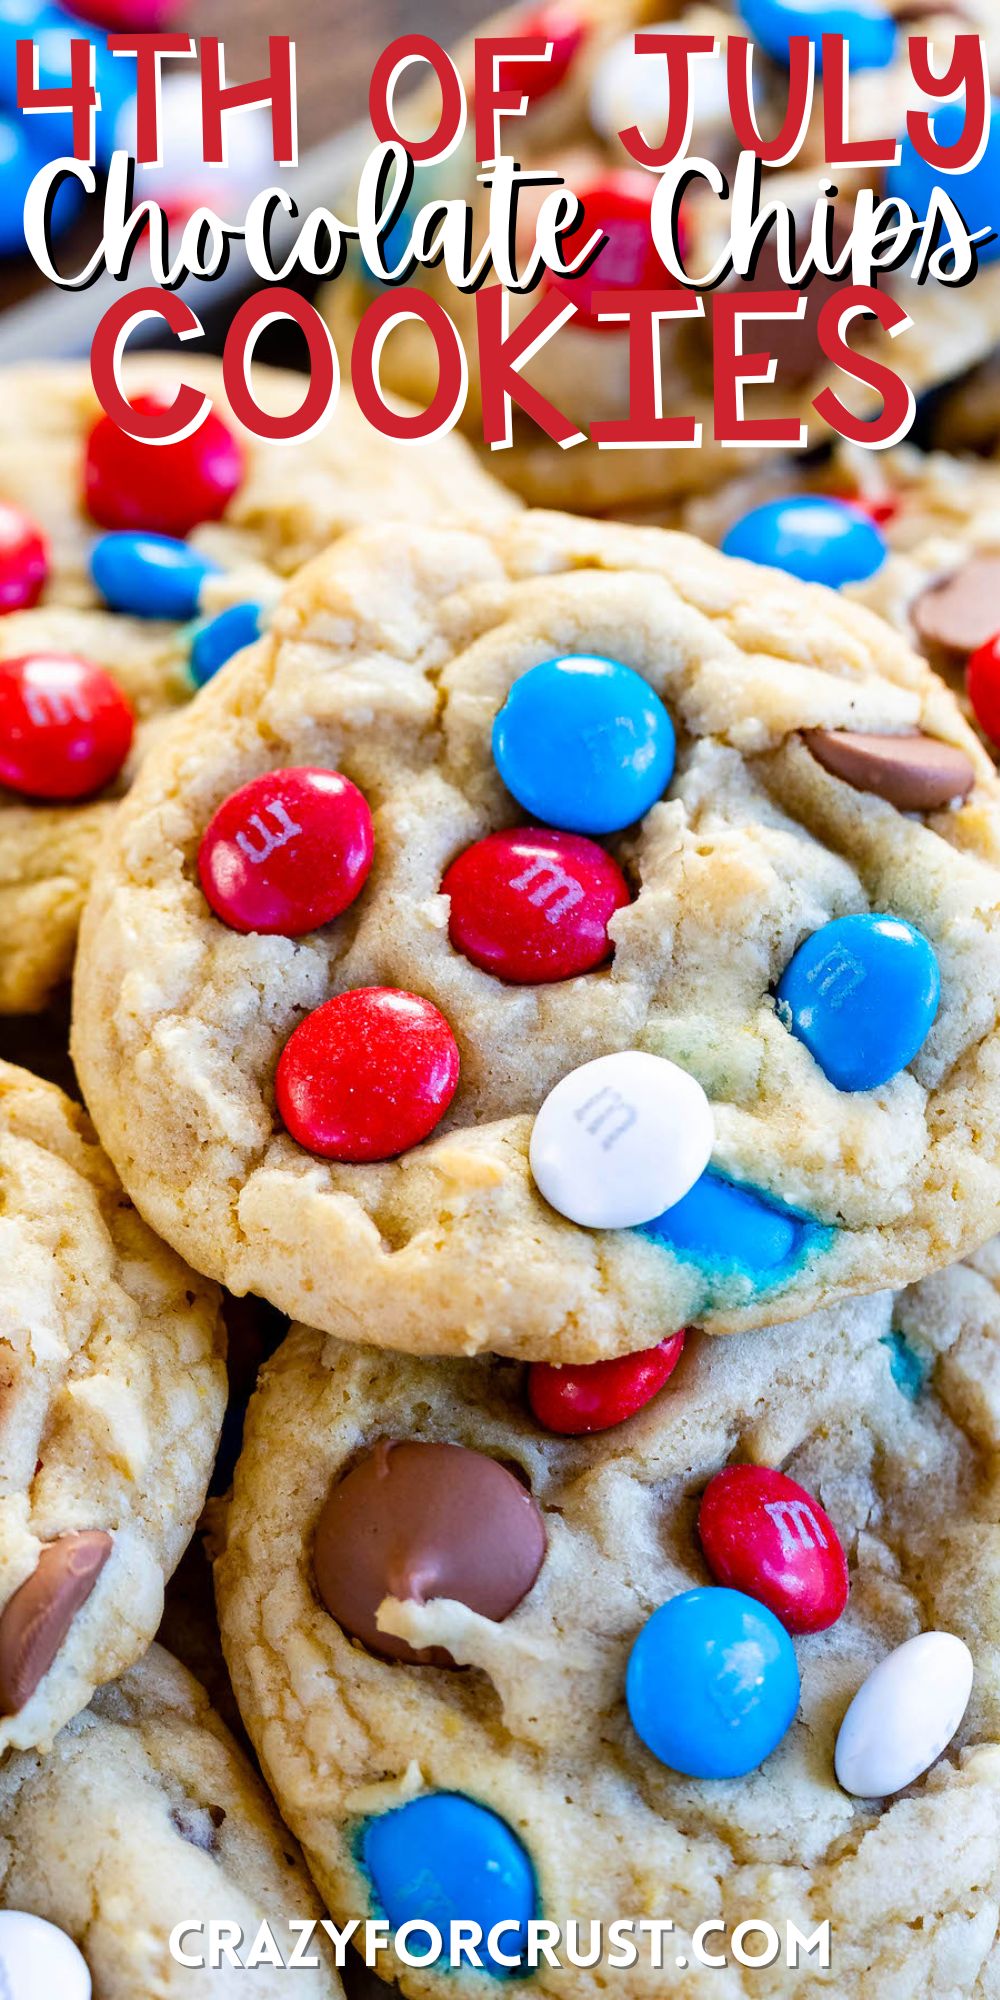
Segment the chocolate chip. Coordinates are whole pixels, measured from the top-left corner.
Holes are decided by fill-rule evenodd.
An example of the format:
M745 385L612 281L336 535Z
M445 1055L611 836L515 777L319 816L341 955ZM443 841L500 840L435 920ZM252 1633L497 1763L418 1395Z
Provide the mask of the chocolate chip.
M51 1666L75 1616L90 1595L112 1550L112 1538L102 1530L89 1530L66 1534L42 1549L35 1571L15 1592L0 1615L0 1715L14 1715L24 1707Z
M505 1467L489 1456L456 1445L385 1440L332 1487L316 1529L314 1556L317 1585L324 1605L345 1630L380 1655L412 1662L452 1666L451 1656L439 1646L417 1650L377 1628L375 1611L386 1596L422 1604L438 1596L460 1601L484 1617L502 1622L533 1586L544 1559L546 1540L543 1518L532 1496Z
M953 573L928 586L916 600L911 609L912 622L920 639L925 645L959 657L968 656L1000 632L1000 555L975 555Z
M749 350L764 349L777 359L777 387L801 387L818 373L824 362L818 334L819 316L827 300L852 284L850 267L842 278L833 278L817 272L808 284L798 289L786 285L779 272L777 250L773 235L769 235L762 245L752 278L735 278L731 288L748 295L746 304L751 305L754 295L774 290L805 299L805 315L799 319L756 321L748 323L743 344ZM839 258L848 243L854 221L848 212L835 211L832 228L833 259ZM801 253L794 260L801 263Z
M966 754L954 746L923 734L881 735L817 729L805 732L804 740L814 757L825 769L858 790L874 794L903 811L933 812L967 796L975 781L974 766Z

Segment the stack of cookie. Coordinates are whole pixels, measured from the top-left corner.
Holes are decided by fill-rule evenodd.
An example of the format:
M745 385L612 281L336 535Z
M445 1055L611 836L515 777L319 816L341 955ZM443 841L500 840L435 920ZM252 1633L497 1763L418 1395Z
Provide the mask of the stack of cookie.
M681 531L662 456L635 460L600 502L643 521L525 511L456 439L404 454L373 435L344 396L328 430L293 447L251 439L226 401L219 371L185 366L214 408L180 446L136 443L99 412L83 368L12 376L0 448L0 1232L0 1423L7 1437L0 1528L0 1993L18 2000L127 2000L285 1990L295 1955L303 1995L340 1996L344 1944L312 1929L323 1914L413 2000L490 2000L510 1977L555 2000L828 1992L843 2000L984 2000L1000 1988L1000 802L981 697L1000 541L996 469L908 451L728 481L707 453ZM582 138L618 194L612 137L637 78L617 40L635 19L596 9L538 114L535 157ZM966 364L990 347L988 288L933 370ZM527 492L551 491L576 461L526 443L514 471ZM172 364L153 360L128 378L140 414L172 395ZM580 385L615 396L605 333L579 348ZM255 393L280 417L300 398L295 379L256 370ZM192 1539L201 1516L215 1565L214 1609ZM72 1063L58 1002L73 971ZM896 86L893 37L872 100Z
M784 203L797 223L797 266L810 242L814 209L827 196L830 245L838 258L848 246L858 194L904 202L923 218L935 179L907 137L907 113L928 103L910 74L909 38L927 35L943 63L959 35L981 37L991 89L1000 92L1000 22L994 0L843 0L829 6L789 0L554 0L486 24L499 34L530 33L552 44L548 63L504 58L501 86L525 114L501 114L503 145L525 171L557 177L518 194L516 242L521 270L531 254L541 202L560 183L579 197L585 218L568 244L575 254L600 230L608 243L579 277L542 276L541 291L509 295L507 316L514 332L548 289L575 308L574 317L527 355L519 373L590 441L559 450L519 406L513 409L511 448L492 457L503 478L533 504L600 512L653 508L725 486L754 452L716 443L713 295L705 294L702 317L662 319L656 326L664 414L697 424L699 448L605 448L590 436L594 425L620 426L629 417L643 325L626 323L629 293L681 291L653 244L650 215L658 174L642 169L619 135L637 130L650 149L661 144L666 124L666 67L663 55L635 54L636 32L683 33L718 49L694 58L688 153L726 176L725 198L696 170L683 195L679 233L687 271L713 273L727 254L734 207L731 185L739 156L727 88L727 46L731 36L750 37L755 47L752 78L758 126L779 165L764 164L759 210ZM873 321L854 320L846 337L858 354L900 371L918 398L984 365L988 379L963 395L953 420L968 444L981 445L996 407L996 372L989 359L1000 341L1000 268L996 241L980 246L976 282L958 289L914 280L907 267L875 276L911 321L900 341ZM777 362L774 382L749 387L747 417L801 425L811 448L830 442L829 422L815 399L829 386L858 414L877 414L881 400L868 380L846 380L819 347L818 316L840 281L817 275L806 291L802 318L766 325L766 350ZM472 204L477 248L487 237L489 189L480 184L471 129L444 161L417 167L407 204L383 243L386 270L401 269L412 223L423 204L451 198ZM872 160L830 171L826 164L821 42L824 32L846 36L850 55L849 131L857 159L865 139L873 143ZM390 387L427 405L438 383L437 345L419 317L395 327L380 354L381 377ZM462 337L472 377L463 416L472 437L482 436L476 295L457 291L440 265L408 274L446 309ZM994 228L1000 175L1000 102L995 98L984 157L953 191L969 230ZM359 258L324 294L328 318L343 353L380 284ZM788 37L806 34L814 41L817 82L811 119L790 165ZM722 280L752 311L757 294L781 289L774 235L765 235L749 277ZM437 83L408 108L401 129L416 141L437 127L439 96ZM962 105L949 103L934 126L940 142L951 145L961 132ZM621 294L622 316L599 320L594 303L595 293ZM475 103L472 43L457 53L469 100ZM887 139L897 139L899 159L889 168L873 165ZM893 218L880 212L882 260ZM754 352L752 320L744 327L743 352Z
M267 625L285 577L351 527L408 513L417 489L428 514L454 509L464 520L500 524L514 506L456 441L423 455L418 475L342 400L336 427L300 446L266 444L242 428L226 401L217 365L184 368L214 405L196 437L175 449L136 444L102 415L84 366L8 374L0 446L0 1130L0 1427L4 1440L0 1518L0 1992L12 2000L137 2000L182 1992L231 1990L236 1961L194 1971L199 1929L217 1921L250 1941L269 1923L284 1962L303 1944L288 1920L316 1923L323 1913L296 1846L249 1762L188 1672L152 1643L163 1618L165 1586L192 1540L221 1446L227 1463L226 1318L235 1340L229 1371L235 1390L259 1357L268 1329L240 1314L141 1220L82 1108L43 1074L74 1088L60 998L74 959L80 911L118 801L168 725L230 654ZM237 1719L213 1626L207 1631L190 1565L166 1626ZM153 359L132 371L129 393L148 416L174 395L174 365ZM258 368L254 385L262 407L279 419L300 401L299 379ZM299 1971L304 1995L342 1994L325 1939ZM285 1992L286 1979L265 1956L256 1968L256 1993Z
M844 445L806 466L780 459L769 469L738 480L716 493L664 510L663 520L678 521L734 554L840 590L877 611L899 629L952 686L995 754L1000 750L1000 647L997 643L1000 581L1000 472L989 456L971 459L938 449L924 452L907 445L874 457Z
M0 1952L45 1951L48 1977L104 1997L227 1987L238 1961L199 1971L212 1921L274 1936L274 1980L295 1919L383 1925L378 1971L413 1995L484 1994L517 1972L551 1995L603 1992L624 1960L623 1993L659 1995L677 1964L695 1992L786 1991L809 1978L844 1995L989 1991L1000 1893L1000 1254L989 1246L1000 1223L1000 780L951 691L897 630L851 599L666 530L518 510L453 446L419 511L462 505L465 521L355 525L281 584L275 520L257 524L262 632L140 743L142 757L93 804L38 802L25 782L10 812L60 823L100 811L74 977L73 1059L96 1130L50 1085L5 1072L3 1225L12 1235L8 1389L11 1489L3 1535ZM273 1805L191 1680L149 1641L208 1486L225 1407L220 1285L293 1320L265 1330L231 1313L239 1368L274 1346L248 1410L229 1497L212 1512L219 1627L238 1708ZM80 467L130 452L129 529L74 514L80 552L105 529L137 564L182 460L108 435L92 412L76 433ZM22 686L47 665L45 622L144 636L141 607L46 602L9 616ZM92 714L29 704L8 756L59 773L101 736ZM175 1592L168 1627L225 1707L231 1693L205 1621ZM205 626L164 620L175 688ZM176 547L225 546L235 494ZM314 1991L338 1992L338 1971L317 1946ZM447 1969L450 1923L466 1925L466 1966ZM170 1864L149 1870L138 1821Z

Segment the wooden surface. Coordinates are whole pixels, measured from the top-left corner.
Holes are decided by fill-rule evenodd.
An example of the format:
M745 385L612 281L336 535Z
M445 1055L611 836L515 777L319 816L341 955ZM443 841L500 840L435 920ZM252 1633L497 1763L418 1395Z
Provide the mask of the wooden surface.
M431 35L446 44L456 39L488 11L488 0L421 0L420 7L408 0L296 0L200 0L189 0L172 23L197 37L212 34L224 39L228 81L250 80L268 72L268 34L289 33L296 42L300 159L340 131L367 117L368 84L375 58L393 37L409 28ZM0 311L47 288L28 257L0 262ZM70 235L63 270L77 268L84 259L76 254L79 240Z

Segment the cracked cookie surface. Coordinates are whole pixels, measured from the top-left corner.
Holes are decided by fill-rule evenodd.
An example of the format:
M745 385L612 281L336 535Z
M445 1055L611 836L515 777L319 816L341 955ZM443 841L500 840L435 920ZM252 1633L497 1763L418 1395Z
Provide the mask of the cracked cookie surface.
M0 1062L0 1684L0 1748L46 1746L99 1686L132 1665L145 1650L160 1621L165 1583L191 1537L208 1485L226 1402L225 1342L217 1287L193 1274L143 1223L124 1193L83 1112L53 1086ZM73 1608L74 1563L63 1561L76 1535L93 1567L90 1592ZM44 1672L46 1632L52 1661Z
M884 554L868 576L842 584L843 594L889 621L948 683L993 756L997 756L996 721L991 711L977 717L969 664L995 638L1000 618L1000 466L994 461L937 450L920 451L904 446L882 454L869 454L844 445L812 465L781 459L764 471L733 481L725 491L689 502L685 508L633 514L631 518L683 526L717 545L748 515L770 503L819 494L860 507L877 526Z
M28 801L0 787L0 1013L37 1011L70 972L81 904L115 797L128 783L162 722L189 702L194 686L188 669L191 625L119 613L104 606L88 573L88 552L101 531L84 510L82 485L85 442L101 411L85 364L4 370L0 449L0 498L15 503L39 522L50 548L50 571L40 605L0 618L0 660L46 650L81 655L110 672L136 711L137 731L132 753L119 780L94 798L64 806ZM168 387L180 377L205 394L243 448L245 474L223 517L193 529L190 547L219 566L206 583L202 608L210 614L244 601L271 602L283 579L349 527L411 514L417 500L428 516L450 512L464 520L494 521L510 510L511 501L478 467L464 443L446 438L415 456L375 433L345 389L326 429L300 444L273 445L245 431L227 405L219 363L156 355L125 364L124 382L131 396ZM254 385L262 407L278 415L300 406L304 379L283 370L255 369Z
M276 2000L294 1990L305 2000L343 2000L343 1989L331 1963L293 1974L264 1966L246 1974L223 1962L216 1970L184 1968L168 1951L169 1935L182 1920L197 1927L222 1918L240 1926L249 1946L266 1918L283 1952L290 1956L296 1940L287 1927L288 1916L317 1920L322 1913L297 1849L266 1793L193 1677L157 1645L137 1665L94 1697L90 1707L62 1730L48 1756L17 1753L0 1766L0 1907L39 1915L75 1939L92 1976L95 2000L174 2000L174 1996L222 1996L243 1993L250 1978L257 2000ZM186 1939L189 1953L208 1947L206 1929Z
M769 1334L719 1342L691 1336L670 1383L638 1416L600 1436L566 1439L543 1433L528 1411L522 1368L500 1360L433 1363L355 1350L298 1327L267 1366L251 1411L216 1579L223 1637L246 1727L332 1912L353 1914L378 1900L359 1858L363 1827L425 1791L461 1792L501 1817L528 1851L537 1878L538 1914L557 1923L620 1915L674 1918L668 1953L688 1953L684 1986L704 1996L832 1991L845 2000L874 2000L875 1994L981 1996L994 1992L1000 1863L1000 1521L996 1470L999 1427L997 1245L900 1295L852 1301ZM747 1778L705 1781L678 1776L652 1757L632 1730L623 1692L629 1649L653 1610L678 1592L711 1582L695 1532L699 1498L718 1469L738 1462L781 1467L827 1510L850 1563L851 1597L837 1624L794 1641L802 1683L799 1713L782 1745ZM549 1545L535 1584L503 1623L433 1595L434 1565L419 1570L427 1601L383 1603L379 1625L419 1646L442 1645L464 1671L379 1658L331 1617L317 1587L317 1523L337 1482L383 1439L466 1446L515 1470L541 1510ZM972 1702L958 1737L926 1776L884 1803L849 1798L834 1780L834 1739L852 1696L878 1660L917 1632L936 1627L964 1638L976 1663ZM749 1918L832 1925L831 1968L699 1971L690 1942L695 1924L718 1917L728 1929ZM533 1981L544 1994L592 1996L624 1975L541 1967ZM451 1990L456 1976L394 1969L406 1992L425 2000ZM661 1994L664 1975L647 1965L627 1974L629 1994ZM489 1995L492 1980L464 1973L463 1992Z
M394 528L355 535L299 574L276 611L271 633L209 688L148 762L115 825L86 916L75 997L74 1056L101 1136L138 1207L199 1268L338 1335L414 1350L584 1360L645 1347L690 1320L722 1332L791 1318L842 1295L900 1285L950 1261L994 1233L1000 1202L997 1102L1000 904L997 777L945 687L888 626L837 596L723 557L688 537L526 513L495 536ZM633 900L611 919L612 964L554 984L511 986L472 965L450 942L443 872L471 842L522 819L490 756L492 721L521 673L560 654L611 656L647 678L678 730L677 768L662 801L610 845L627 872ZM545 1205L528 1170L532 1121L548 1091L585 1059L635 1047L676 1062L708 1092L716 1124L712 1172L778 1211L791 1246L766 1272L632 1229L582 1230ZM312 1156L283 1131L274 1104L274 1070L292 1030L332 994L378 984L408 990L435 1004L450 1024L462 1055L458 1092L433 1136L398 1159L361 1165ZM339 919L303 938L237 933L214 917L197 881L198 842L221 801L252 779L284 766L340 768L365 794L374 814L375 866L356 900ZM913 1064L878 1089L839 1091L776 1010L772 991L803 940L841 916L876 910L908 920L929 939L942 969L938 1017ZM959 747L976 779L966 801L921 820L832 777L807 751L802 730L921 731Z
M723 494L702 497L664 515L664 525L681 525L717 545L742 516L767 502L801 494L822 493L859 504L876 521L885 544L885 560L868 578L843 585L845 595L871 609L896 627L960 692L968 651L957 634L953 648L923 637L918 610L925 593L949 578L958 578L969 563L985 557L1000 578L1000 465L939 450L926 453L906 446L875 455L843 445L817 464L805 468L796 460L780 459L765 472L734 480ZM657 525L656 511L646 517L648 525Z

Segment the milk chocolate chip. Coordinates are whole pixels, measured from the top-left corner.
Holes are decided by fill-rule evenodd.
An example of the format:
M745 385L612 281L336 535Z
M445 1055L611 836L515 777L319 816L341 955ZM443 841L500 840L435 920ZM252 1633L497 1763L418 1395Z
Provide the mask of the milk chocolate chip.
M865 734L817 729L805 732L804 740L812 754L825 769L858 790L877 795L903 811L928 812L944 808L956 800L966 797L976 780L972 761L957 747L919 733L904 735Z
M955 657L969 656L1000 631L1000 555L975 555L956 571L927 587L912 605L911 616L916 632L925 646L939 649Z
M780 274L774 235L769 235L762 244L752 278L734 280L732 288L746 294L749 308L754 295L765 292L788 292L792 297L805 300L804 315L798 319L777 319L751 323L744 344L748 349L758 347L777 358L777 388L800 387L812 379L825 364L818 331L820 314L826 301L852 284L850 266L842 278L832 278L816 271L809 283L797 289L786 285ZM850 238L854 218L849 213L836 210L833 217L832 240L834 261L842 254ZM793 261L800 264L804 253L800 250Z
M101 1530L89 1530L66 1534L42 1549L36 1569L11 1597L0 1617L0 1715L13 1716L24 1707L51 1666L75 1616L90 1595L112 1550L111 1536Z
M442 1647L417 1649L377 1628L376 1610L386 1596L418 1603L441 1597L458 1600L486 1618L502 1622L533 1586L545 1556L546 1536L542 1516L532 1496L512 1473L489 1456L456 1445L385 1440L332 1487L317 1525L314 1550L316 1580L323 1603L343 1629L380 1655L412 1662L449 1666L455 1663Z

